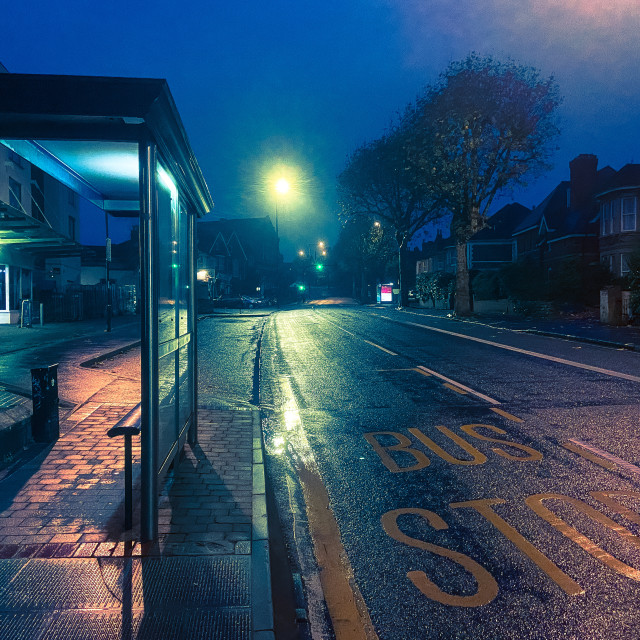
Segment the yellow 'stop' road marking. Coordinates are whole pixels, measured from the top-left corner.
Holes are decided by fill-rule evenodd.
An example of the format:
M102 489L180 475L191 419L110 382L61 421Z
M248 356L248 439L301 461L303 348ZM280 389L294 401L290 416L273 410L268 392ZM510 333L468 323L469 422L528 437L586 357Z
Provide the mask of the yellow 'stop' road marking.
M453 391L460 394L466 395L468 392L460 388L459 386L455 385L446 382L442 384L444 385L443 386L448 388Z
M554 362L587 370L635 382L640 382L640 377L629 374L622 373L590 365L580 363L552 356L507 345L488 340L437 328L418 323L407 321L397 321L401 323L444 334L488 345L522 354L547 360Z
M616 465L607 460L603 459L596 455L571 442L566 442L561 444L565 448L581 456L584 458L609 470L614 470Z
M640 467L630 463L616 456L594 446L576 439L571 439L566 443L563 446L589 459L593 459L583 452L575 450L578 448L590 453L594 456L604 459L634 474L640 474ZM604 466L601 461L592 460ZM570 448L571 444L577 448Z
M437 377L454 386L478 397L492 404L497 405L501 404L500 402L468 387L460 383L421 365L417 368L429 374Z
M501 409L492 406L491 410L496 413L510 420L515 422L522 423L523 421L522 419L515 416Z

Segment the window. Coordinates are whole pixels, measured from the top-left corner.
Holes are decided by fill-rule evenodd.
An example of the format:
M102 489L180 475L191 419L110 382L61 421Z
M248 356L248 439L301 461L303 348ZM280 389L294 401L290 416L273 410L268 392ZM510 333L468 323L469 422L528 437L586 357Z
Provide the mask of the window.
M9 178L9 202L10 206L18 209L22 210L21 200L22 198L21 188L21 184L10 177Z
M613 233L613 212L614 206L612 202L606 202L602 204L601 213L601 236L609 235Z
M76 222L75 217L69 215L68 220L68 235L70 239L75 240L76 236L75 224Z
M622 276L628 274L630 270L629 267L627 260L628 254L621 254L621 274Z
M18 167L22 168L23 166L22 162L22 158L12 150L9 150L8 157L9 161L10 161L15 165Z
M5 265L0 265L0 310L7 310L7 290L6 286L7 266Z
M637 198L635 197L626 197L622 198L622 218L621 231L636 231L636 208Z
M601 257L601 261L604 267L606 267L612 274L614 271L614 256L612 255L606 255Z
M70 189L68 191L68 204L74 206L75 206L76 202L76 195L74 191Z

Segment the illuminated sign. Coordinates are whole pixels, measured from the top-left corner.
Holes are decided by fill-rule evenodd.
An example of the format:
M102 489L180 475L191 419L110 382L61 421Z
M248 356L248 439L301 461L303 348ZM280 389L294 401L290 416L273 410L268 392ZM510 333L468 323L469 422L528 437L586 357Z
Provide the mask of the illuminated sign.
M380 302L392 302L393 296L392 286L388 285L381 285L380 298Z

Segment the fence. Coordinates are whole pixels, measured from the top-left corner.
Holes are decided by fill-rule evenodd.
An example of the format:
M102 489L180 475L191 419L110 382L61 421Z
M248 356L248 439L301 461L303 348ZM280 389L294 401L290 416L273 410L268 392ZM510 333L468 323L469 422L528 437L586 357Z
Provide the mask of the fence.
M107 288L103 283L98 285L70 286L64 292L42 291L37 295L37 302L42 302L44 310L44 322L69 322L102 317L106 316ZM113 315L135 314L137 310L137 293L135 285L127 285L119 286L111 285L112 309Z

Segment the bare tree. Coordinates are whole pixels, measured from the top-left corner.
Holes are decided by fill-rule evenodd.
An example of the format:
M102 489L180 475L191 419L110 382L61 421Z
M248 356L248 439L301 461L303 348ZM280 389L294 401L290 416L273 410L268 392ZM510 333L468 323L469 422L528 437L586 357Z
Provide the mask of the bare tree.
M407 302L407 293L402 285L402 275L408 243L416 232L428 222L442 215L434 200L431 188L416 172L416 166L411 164L409 156L411 150L408 141L409 130L396 126L391 132L372 142L362 145L349 157L345 168L338 177L338 190L343 221L355 218L375 219L394 233L397 245L400 298L401 306Z
M472 306L467 259L467 243L470 237L484 225L489 208L497 195L504 189L525 183L525 176L537 175L550 168L549 159L554 148L553 141L559 132L556 122L557 108L560 102L558 88L553 78L542 79L536 69L511 62L502 62L472 53L465 60L451 64L436 84L427 88L406 117L406 127L413 132L411 162L419 167L426 185L439 193L441 200L452 213L451 231L457 245L456 313L463 315L470 313Z

